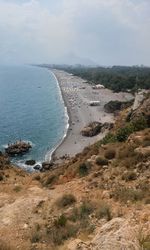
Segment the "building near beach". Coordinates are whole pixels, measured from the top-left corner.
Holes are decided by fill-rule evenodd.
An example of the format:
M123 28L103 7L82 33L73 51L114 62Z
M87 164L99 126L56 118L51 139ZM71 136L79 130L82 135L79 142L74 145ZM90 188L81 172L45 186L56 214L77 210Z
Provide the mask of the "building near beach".
M99 84L95 85L91 88L96 89L101 89L105 88L103 85Z
M100 101L90 101L89 104L89 106L99 106L100 105Z

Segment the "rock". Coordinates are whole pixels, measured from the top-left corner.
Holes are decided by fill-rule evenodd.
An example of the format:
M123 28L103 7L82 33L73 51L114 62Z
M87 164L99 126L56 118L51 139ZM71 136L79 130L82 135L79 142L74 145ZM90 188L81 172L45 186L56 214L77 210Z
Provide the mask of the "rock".
M139 250L139 244L137 236L138 230L136 227L132 227L131 224L131 222L129 222L122 218L114 218L109 222L103 225L99 230L97 234L91 243L92 245L91 249L96 250L109 250L116 249L114 250L126 249L130 249Z
M87 126L82 129L81 132L82 136L90 137L95 136L101 132L102 124L103 123L97 122L93 122L91 123Z
M89 249L86 243L82 242L80 239L76 239L72 241L68 244L67 249L70 250L81 250L79 249L84 250L85 250Z
M145 94L149 91L145 90L142 90L140 91L136 94L132 109L135 110L139 107L145 98Z
M104 108L107 113L113 113L117 111L119 111L126 108L131 106L132 105L134 100L132 99L133 100L123 102L121 101L115 100L117 101L111 101L104 105Z
M21 155L29 151L30 147L31 148L33 147L29 144L31 143L27 143L23 141L18 141L12 144L8 144L8 146L9 147L5 148L5 151L8 155L13 156L17 155Z
M42 165L41 171L46 171L50 169L51 169L54 164L51 162L43 162Z
M106 223L101 227L96 229L98 230L96 235L91 242L84 242L78 239L70 242L67 246L69 250L111 250L113 249L116 250L126 249L131 250L138 250L140 249L138 237L137 236L139 232L139 226L135 226L131 225L131 221L128 221L122 218L115 218L110 221Z
M106 191L103 191L102 195L102 199L109 199L110 197L109 191L105 190Z
M143 155L141 156L146 156L146 157L150 156L150 146L146 146L148 147L139 147L134 150L136 154L137 153Z
M34 160L28 160L24 163L27 165L28 165L32 166L35 165L36 161Z
M128 119L131 121L135 121L142 116L147 122L147 124L150 128L150 90L146 95L145 97L144 95L144 100L137 105L135 105L135 106L132 110L130 114L130 117ZM135 107L139 107L137 108L135 110Z
M38 164L33 167L35 170L41 170L41 166Z

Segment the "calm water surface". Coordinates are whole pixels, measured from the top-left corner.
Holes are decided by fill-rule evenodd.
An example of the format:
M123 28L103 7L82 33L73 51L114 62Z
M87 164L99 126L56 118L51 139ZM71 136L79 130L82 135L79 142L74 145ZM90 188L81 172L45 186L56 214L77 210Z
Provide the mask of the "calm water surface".
M30 159L35 159L40 162L45 159L45 155L55 147L63 137L67 126L67 122L64 105L62 100L57 82L53 74L48 69L29 66L0 66L0 146L2 150L6 144L20 139L32 142L33 146L30 152L22 157L16 157L13 161L18 164L25 167L24 164L25 160Z

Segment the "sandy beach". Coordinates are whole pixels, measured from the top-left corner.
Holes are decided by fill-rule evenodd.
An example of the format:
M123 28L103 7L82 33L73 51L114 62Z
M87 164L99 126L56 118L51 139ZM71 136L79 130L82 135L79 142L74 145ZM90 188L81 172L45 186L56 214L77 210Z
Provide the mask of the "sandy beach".
M91 122L96 121L104 123L105 122L113 122L114 118L113 114L109 114L104 111L104 105L112 100L117 100L126 101L131 99L134 97L128 93L114 93L108 89L102 89L94 90L91 85L84 80L80 78L63 71L54 69L52 71L56 77L58 81L62 94L64 102L68 112L69 118L69 126L68 130L67 135L60 145L56 149L53 154L53 158L57 159L57 160L64 156L64 155L73 156L82 151L85 147L90 145L100 139L104 137L105 133L101 133L96 136L92 137L85 137L80 134L81 130ZM100 106L89 106L90 101L100 101Z

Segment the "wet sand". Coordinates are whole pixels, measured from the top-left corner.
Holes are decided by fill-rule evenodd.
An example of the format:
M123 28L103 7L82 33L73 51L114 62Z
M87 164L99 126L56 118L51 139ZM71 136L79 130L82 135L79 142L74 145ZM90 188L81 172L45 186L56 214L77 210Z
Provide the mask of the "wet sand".
M69 118L69 126L66 138L62 142L53 153L53 158L59 159L65 155L74 156L78 153L82 151L85 147L90 145L104 137L105 133L100 133L99 135L92 137L83 137L80 132L86 126L91 122L96 121L104 123L105 122L114 122L114 118L113 114L109 114L104 111L104 105L112 100L117 100L126 101L131 99L134 97L128 93L114 93L108 89L101 89L93 90L91 85L84 80L78 77L72 75L66 72L59 70L52 70L56 77L58 81L62 94L64 102L68 112ZM89 101L100 101L100 106L89 106Z

